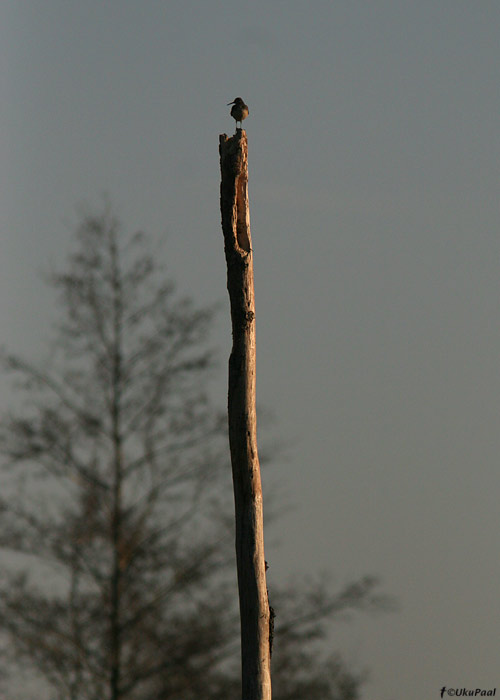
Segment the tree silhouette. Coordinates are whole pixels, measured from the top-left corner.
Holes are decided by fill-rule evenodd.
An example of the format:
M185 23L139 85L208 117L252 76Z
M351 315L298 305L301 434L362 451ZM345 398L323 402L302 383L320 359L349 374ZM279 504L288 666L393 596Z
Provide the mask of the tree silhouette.
M62 309L49 364L42 369L16 356L4 355L4 366L19 379L18 390L24 402L2 420L0 432L4 494L0 500L0 542L6 564L0 577L0 628L6 641L2 654L9 669L30 669L50 687L50 697L68 700L176 700L237 698L239 691L238 619L234 569L231 483L224 413L213 408L206 388L215 359L207 340L215 309L195 307L191 300L179 297L141 232L127 239L109 207L101 213L84 215L77 229L77 244L65 271L50 276ZM280 700L300 698L347 700L357 697L362 678L347 669L339 657L324 658L314 643L326 634L328 620L341 609L377 606L376 581L367 578L331 596L325 586L315 591L272 592L271 601L278 611L273 669L274 697Z

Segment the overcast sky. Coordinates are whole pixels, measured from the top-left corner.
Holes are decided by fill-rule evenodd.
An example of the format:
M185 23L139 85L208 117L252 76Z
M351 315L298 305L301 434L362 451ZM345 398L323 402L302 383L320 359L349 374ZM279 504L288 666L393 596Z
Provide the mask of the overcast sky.
M273 470L273 478L283 483L283 499L295 505L269 533L266 549L271 582L328 570L339 585L366 573L378 574L399 601L400 612L339 625L332 641L352 664L371 669L364 700L419 700L438 697L441 687L499 687L500 383L499 165L500 3L496 0L370 0L136 1L6 0L0 4L0 314L3 344L32 356L43 356L54 301L38 273L49 265L62 262L70 247L76 205L84 201L98 208L105 190L129 233L139 227L164 240L166 263L182 290L200 302L221 301L225 312L217 328L221 359L219 399L225 401L226 364L230 341L222 234L220 230L218 134L235 130L226 103L241 95L251 108L248 120L251 218L256 282L259 402L275 412L275 434L291 443L287 455Z

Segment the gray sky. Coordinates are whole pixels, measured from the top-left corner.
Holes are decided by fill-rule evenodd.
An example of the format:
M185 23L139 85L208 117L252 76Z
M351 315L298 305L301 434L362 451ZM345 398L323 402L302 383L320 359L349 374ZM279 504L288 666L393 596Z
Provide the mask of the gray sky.
M365 700L437 698L441 686L474 688L499 686L499 579L500 408L499 140L500 4L495 0L347 1L125 1L19 0L0 4L0 316L4 342L17 351L43 354L53 300L38 273L50 263L61 263L69 249L76 204L85 200L98 208L102 191L108 192L128 231L140 227L165 239L166 262L182 289L199 301L227 301L218 196L218 134L235 130L226 103L241 94L251 108L245 125L249 140L251 214L257 303L259 401L275 413L277 434L292 441L288 457L273 470L288 501L297 504L269 534L266 551L272 580L329 570L339 584L368 572L381 575L386 590L399 598L400 612L339 625L333 640L352 662L372 669ZM225 402L225 364L231 344L227 312L219 323L222 359L220 398Z

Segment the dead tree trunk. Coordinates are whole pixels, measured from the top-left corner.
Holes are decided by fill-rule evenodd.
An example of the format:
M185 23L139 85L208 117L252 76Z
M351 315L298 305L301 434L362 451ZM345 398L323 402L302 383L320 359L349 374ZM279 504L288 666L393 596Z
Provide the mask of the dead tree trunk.
M270 614L266 584L264 550L262 492L256 433L255 383L255 312L252 252L249 220L247 146L246 131L239 129L231 139L224 134L219 137L221 176L221 213L227 269L227 285L230 299L233 341L229 365L228 410L230 448L235 502L236 534L236 549L241 627L242 676L242 700L271 700L270 661Z

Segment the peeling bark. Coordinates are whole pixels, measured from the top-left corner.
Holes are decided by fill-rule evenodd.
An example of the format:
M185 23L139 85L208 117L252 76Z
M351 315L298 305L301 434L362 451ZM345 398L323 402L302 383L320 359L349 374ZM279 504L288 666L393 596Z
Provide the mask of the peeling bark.
M267 593L264 552L262 492L257 445L255 396L256 367L255 362L255 312L252 249L250 229L248 191L248 149L246 131L239 129L231 139L224 134L219 137L219 146L221 173L221 214L227 270L227 286L230 299L233 345L229 361L228 405L229 436L235 504L236 534L236 551L241 622L242 700L271 700L270 659L270 612Z

